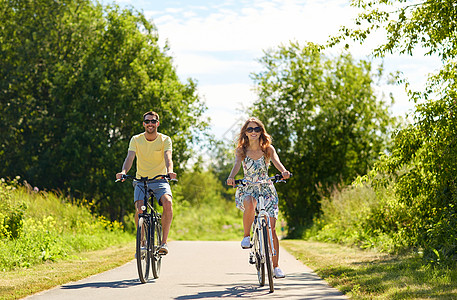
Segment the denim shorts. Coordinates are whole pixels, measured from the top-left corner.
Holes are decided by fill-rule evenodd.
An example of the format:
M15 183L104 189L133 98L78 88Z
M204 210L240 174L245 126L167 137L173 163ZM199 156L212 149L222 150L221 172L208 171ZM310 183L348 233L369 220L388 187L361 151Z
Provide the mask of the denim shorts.
M163 195L167 194L171 196L172 198L172 193L168 181L164 179L158 179L160 180L155 180L147 183L148 189L148 190L152 190L153 194L157 201L159 205L162 205L160 199ZM144 184L141 182L133 181L134 191L134 202L141 200L144 200Z

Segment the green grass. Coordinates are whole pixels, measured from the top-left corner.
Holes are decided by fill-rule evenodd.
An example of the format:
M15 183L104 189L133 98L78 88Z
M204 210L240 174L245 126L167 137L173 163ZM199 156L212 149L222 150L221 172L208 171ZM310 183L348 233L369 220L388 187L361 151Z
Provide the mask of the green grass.
M95 274L103 272L122 265L132 260L134 252L134 242L128 242L115 246L111 246L105 249L93 251L82 252L66 259L53 262L48 262L37 264L27 268L16 268L12 270L0 272L0 299L6 300L17 299L60 285L73 281L79 280Z
M416 256L397 256L330 243L312 242L300 240L282 240L281 245L301 261L311 268L331 285L337 288L352 299L457 299L457 270L451 268L439 267L424 264L421 258Z
M72 256L81 252L107 248L112 245L117 245L133 241L135 236L123 231L121 224L117 222L110 222L103 218L92 215L87 204L83 205L73 205L64 198L53 193L37 192L25 186L21 186L15 183L0 182L0 194L1 198L0 213L0 270L5 271L12 270L16 268L26 268L46 262L72 258Z

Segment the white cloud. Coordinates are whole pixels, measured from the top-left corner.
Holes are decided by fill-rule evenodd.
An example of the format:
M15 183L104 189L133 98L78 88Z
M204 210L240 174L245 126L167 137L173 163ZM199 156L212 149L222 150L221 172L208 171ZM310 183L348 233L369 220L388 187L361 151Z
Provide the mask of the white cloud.
M335 33L341 24L347 23L355 14L355 10L347 5L347 0L335 0L333 1L283 1L256 1L239 9L213 8L206 14L196 10L192 11L186 10L186 14L192 14L199 17L187 18L178 10L159 15L146 12L146 14L152 16L159 29L160 35L166 37L170 42L171 46L176 52L189 51L246 51L258 53L263 49L276 46L281 43L285 43L291 40L312 41L322 43L326 41L329 35Z
M198 89L199 92L205 95L206 99L207 105L217 108L223 108L230 107L234 111L239 108L243 108L253 103L255 99L255 94L252 90L252 85L240 83L238 84L231 84L209 85L201 85Z
M218 58L209 54L183 53L183 54L175 56L174 60L179 74L186 77L195 76L202 74L217 74L221 76L230 72L243 71L247 73L247 74L257 68L257 65L255 61L243 60L238 60L236 56L230 59L224 59Z
M202 95L209 109L205 115L211 118L211 123L215 136L219 138L227 138L227 131L238 123L240 118L245 119L246 117L242 111L253 103L256 98L255 94L252 90L252 86L248 84L223 84L219 85L203 85L198 88L199 93Z
M331 35L336 34L342 25L352 25L357 12L355 8L349 6L348 0L309 0L305 1L293 0L241 0L220 2L217 4L210 4L206 7L192 6L176 9L154 10L145 10L146 16L151 17L158 28L161 43L168 40L179 75L183 78L192 77L199 81L199 91L206 101L209 108L208 115L212 118L213 132L220 136L240 116L235 108L250 105L256 98L250 87L249 73L258 71L259 65L255 60L263 55L262 51L291 41L325 43ZM413 86L423 87L427 74L433 71L440 62L435 58L424 58L419 51L414 57L402 57L394 54L385 59L386 72L402 70ZM396 101L392 111L396 116L405 113L413 108L407 97L403 86L383 86L382 90L387 94L393 92ZM362 46L352 43L351 52L356 59L365 58L375 46L385 39L384 32L378 32L369 38ZM341 49L332 49L331 53L337 53Z

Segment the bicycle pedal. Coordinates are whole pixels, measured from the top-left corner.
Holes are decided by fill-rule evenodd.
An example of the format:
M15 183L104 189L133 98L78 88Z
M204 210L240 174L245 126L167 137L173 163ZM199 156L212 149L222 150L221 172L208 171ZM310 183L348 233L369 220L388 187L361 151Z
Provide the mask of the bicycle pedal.
M255 264L256 263L254 255L251 253L249 259L249 263L251 264Z

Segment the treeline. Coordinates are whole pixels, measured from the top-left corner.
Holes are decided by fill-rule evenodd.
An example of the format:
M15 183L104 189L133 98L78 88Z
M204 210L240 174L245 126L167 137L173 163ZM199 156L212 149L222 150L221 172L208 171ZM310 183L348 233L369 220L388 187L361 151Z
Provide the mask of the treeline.
M197 139L203 136L207 125L202 115L206 108L197 95L195 81L180 82L167 47L161 48L158 44L158 33L153 23L147 20L143 14L132 9L121 9L116 5L104 6L92 0L0 0L0 137L0 177L11 178L19 176L40 189L57 190L74 199L93 199L95 210L113 219L121 220L128 210L132 210L131 187L114 183L114 174L119 171L126 154L130 137L142 131L142 114L151 109L157 111L161 117L160 131L173 137L175 169L180 172L192 154L192 146ZM196 136L195 131L203 132Z
M456 184L457 172L457 120L456 116L457 92L457 67L455 60L457 53L457 28L455 18L457 8L454 1L436 0L410 4L398 0L389 2L379 1L353 1L353 5L363 9L354 28L343 27L340 35L332 39L331 44L339 43L345 40L353 40L363 43L371 33L381 28L387 33L387 41L373 50L374 54L382 57L393 52L410 55L419 47L428 54L440 57L442 64L441 68L428 77L428 81L423 90L416 91L410 89L406 78L399 78L400 82L405 82L411 101L417 102L413 123L395 133L391 150L375 163L374 168L366 175L357 179L358 187L347 190L333 199L325 201L324 215L318 228L324 228L317 235L325 239L348 240L367 247L374 247L387 251L399 252L412 250L422 254L426 261L438 264L455 264L457 256L457 188ZM365 201L360 201L358 206L351 205L353 196L366 194ZM355 210L348 218L350 206Z

